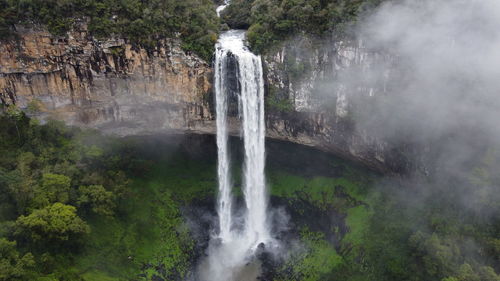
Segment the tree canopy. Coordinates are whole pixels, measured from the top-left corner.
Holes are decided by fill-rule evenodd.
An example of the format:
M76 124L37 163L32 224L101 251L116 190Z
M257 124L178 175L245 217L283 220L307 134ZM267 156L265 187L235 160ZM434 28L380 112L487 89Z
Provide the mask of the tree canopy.
M75 207L58 202L54 204L41 209L36 210L28 216L22 216L17 219L16 224L17 232L21 234L26 234L34 240L38 241L42 239L57 240L69 240L72 235L87 234L90 230L89 226L76 214L76 209Z
M35 276L44 276L48 273L62 271L65 277L70 273L55 269L63 262L56 260L58 256L67 257L69 252L79 248L85 237L92 233L88 218L95 217L108 218L114 214L117 200L123 197L128 184L128 179L119 167L120 160L103 152L103 143L94 143L99 135L91 131L84 132L76 128L70 128L58 121L49 121L44 125L39 125L37 121L29 118L13 106L9 106L0 117L0 193L0 280L37 280Z
M33 255L30 253L23 255L19 254L18 250L17 250L15 241L9 241L4 238L0 238L0 281L21 280L30 275L30 270L34 267L35 263Z
M248 39L252 49L258 52L263 52L273 46L285 39L304 32L316 36L321 36L328 32L334 32L341 34L346 30L346 26L356 21L359 14L378 5L383 0L266 0L233 0L227 9L223 12L222 17L224 21L234 28L248 28Z
M46 25L51 32L56 35L63 35L70 30L77 19L89 18L89 31L97 37L103 38L114 34L125 37L134 43L151 48L155 47L158 38L180 36L184 43L183 47L187 50L195 52L207 60L211 58L219 27L219 20L216 15L214 5L211 0L185 0L181 1L171 0L21 0L0 0L0 37L6 38L15 34L15 24L31 24L35 23Z

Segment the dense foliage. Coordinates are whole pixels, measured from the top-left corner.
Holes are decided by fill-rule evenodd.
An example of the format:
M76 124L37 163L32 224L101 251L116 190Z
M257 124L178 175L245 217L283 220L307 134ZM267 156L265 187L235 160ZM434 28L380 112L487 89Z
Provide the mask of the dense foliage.
M256 52L261 52L281 41L287 38L303 32L313 35L319 36L331 31L343 32L349 24L356 20L359 14L366 10L371 9L381 2L382 0L292 0L233 0L231 4L223 13L222 18L231 26L237 28L248 28L248 39L251 46Z
M21 0L0 0L0 37L5 38L9 35L13 35L14 25L21 23L37 23L46 25L51 32L57 35L62 35L71 28L75 20L79 18L89 18L89 29L96 37L105 37L115 34L128 38L132 42L148 47L154 47L158 38L179 34L184 43L183 47L187 50L196 52L207 60L212 56L214 44L216 40L219 27L219 20L216 15L213 2L209 0L185 0L181 1L171 0Z
M109 216L114 215L116 200L122 197L128 181L123 172L117 166L117 162L110 158L104 157L102 149L90 143L85 144L87 137L82 131L65 127L62 123L51 121L45 126L37 125L36 121L28 118L14 107L10 107L6 114L0 115L0 181L0 267L0 280L34 280L35 277L53 272L57 266L52 263L59 256L68 255L79 248L81 239L92 230L86 220L93 216Z
M0 112L0 210L0 281L78 281L161 280L183 280L192 267L194 242L179 209L182 204L187 204L196 196L211 196L216 179L211 170L198 161L186 164L169 150L171 146L155 149L155 156L160 155L161 161L154 166L144 156L142 141L105 137L93 131L67 127L62 122L50 121L43 125L28 117L13 105Z
M451 176L446 172L429 176L423 179L381 179L378 189L366 183L371 176L352 172L344 173L344 178L333 179L318 177L308 180L289 174L269 174L273 194L287 198L296 209L291 212L304 212L316 219L303 222L294 219L294 223L304 228L299 235L307 250L295 251L278 272L276 280L327 280L360 281L378 280L393 281L500 281L500 259L500 179L497 172L500 162L500 153L490 149L479 153L477 159L471 159L460 174ZM323 221L318 213L311 213L311 207L304 207L304 201L331 214L329 221ZM349 231L343 233L341 224L334 218L345 215L345 225Z
M177 156L178 142L171 145L139 139L134 142L104 138L93 132L70 128L53 121L40 125L11 106L0 119L0 280L87 280L184 280L199 253L180 210L182 206L203 206L208 198L215 198L216 181L215 162L212 154L194 160ZM500 180L497 170L500 164L500 153L492 149L482 149L464 167L459 175L433 174L419 180L385 179L324 153L280 143L269 150L267 173L270 191L276 206L285 206L291 220L284 237L291 235L301 241L293 240L285 259L273 265L266 280L419 281L499 281L500 257ZM199 155L213 152L190 146L187 153ZM241 177L235 177L235 186L241 186Z

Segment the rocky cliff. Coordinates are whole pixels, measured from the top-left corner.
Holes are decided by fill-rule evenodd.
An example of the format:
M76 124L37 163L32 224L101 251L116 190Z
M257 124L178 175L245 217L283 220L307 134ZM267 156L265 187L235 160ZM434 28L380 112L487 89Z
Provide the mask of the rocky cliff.
M360 40L342 40L334 37L327 39L317 39L301 36L288 41L264 56L266 70L268 94L266 98L268 135L272 137L318 147L364 163L372 168L384 171L400 171L409 169L405 154L410 154L409 146L402 143L395 144L386 142L359 124L355 113L370 108L376 99L388 94L391 83L394 78L392 71L397 62L397 58L391 55L366 48Z
M89 34L86 23L82 21L67 36L59 38L51 35L44 28L29 28L17 27L19 38L14 42L0 44L0 101L5 104L15 104L22 108L35 107L39 118L44 119L49 117L63 120L72 125L92 127L123 135L172 130L198 130L211 131L213 117L210 107L212 98L211 91L212 70L208 64L196 56L183 51L180 46L181 42L177 39L160 40L153 50L147 50L130 44L120 38L98 40Z
M215 132L212 87L212 70L207 62L182 50L178 39L160 40L152 51L135 46L120 38L99 40L89 35L85 22L81 22L65 37L54 37L42 28L18 28L19 39L14 42L0 44L0 99L3 104L15 104L24 109L35 107L38 119L55 118L73 125L96 128L112 134L125 135L173 131ZM368 75L357 75L363 71L368 72L373 65L385 64L389 66L393 63L393 58L366 49L359 42L335 40L319 42L303 36L289 41L263 57L267 82L266 91L267 132L270 137L317 147L361 162L375 169L386 171L398 171L405 159L399 152L405 150L385 143L357 126L353 120L352 111L356 105L369 103L371 98L385 93L387 85L379 82L390 79L390 67L376 79L370 79ZM237 112L233 112L230 125L232 134L239 135Z

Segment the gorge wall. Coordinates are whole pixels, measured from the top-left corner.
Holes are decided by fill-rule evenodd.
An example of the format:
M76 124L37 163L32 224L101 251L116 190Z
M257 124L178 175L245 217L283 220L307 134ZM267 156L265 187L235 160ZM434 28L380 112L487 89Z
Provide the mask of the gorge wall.
M213 115L210 109L212 71L209 65L195 55L188 54L181 49L181 41L177 39L160 40L152 52L132 45L120 38L98 40L89 34L86 23L83 21L76 24L76 28L63 37L55 37L42 28L29 28L17 27L18 37L16 41L0 44L0 101L5 104L14 104L24 109L36 105L39 119L52 118L62 120L72 125L98 128L108 132L123 135L137 134L167 130L206 129L205 121L212 123Z
M186 131L206 133L215 133L212 86L213 72L209 64L195 55L182 51L180 39L168 39L159 41L153 51L137 47L120 38L99 40L91 36L87 30L86 24L82 21L65 37L55 37L42 28L18 28L19 39L14 42L0 44L0 99L3 104L15 104L24 109L37 108L36 116L40 119L53 118L64 121L71 125L96 128L108 133L121 135L142 134L170 131ZM401 147L397 148L379 140L355 125L351 111L359 104L368 103L371 98L385 94L387 85L380 83L381 79L375 84L359 72L368 70L374 65L393 63L394 58L365 49L359 42L345 42L334 38L320 42L304 36L286 42L264 56L266 82L266 124L268 137L314 146L363 163L380 171L397 171L406 166ZM234 109L230 123L231 134L238 135L239 122ZM382 74L389 82L390 70ZM236 99L231 99L234 107Z
M272 137L318 147L361 162L375 169L384 171L401 172L411 169L408 155L413 154L413 146L402 143L388 143L367 127L360 126L358 113L363 112L364 115L389 93L396 77L394 70L399 61L396 56L365 47L361 40L347 40L334 37L318 39L303 35L292 39L265 55L265 59L268 94L266 98L268 135Z

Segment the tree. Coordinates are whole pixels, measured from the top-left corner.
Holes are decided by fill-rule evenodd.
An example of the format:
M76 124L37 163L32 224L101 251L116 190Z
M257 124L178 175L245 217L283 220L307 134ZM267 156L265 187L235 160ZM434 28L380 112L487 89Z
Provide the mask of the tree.
M90 233L90 227L82 219L77 216L75 207L63 204L58 202L50 206L35 211L27 216L20 216L16 222L16 234L24 234L36 241L45 239L54 240L68 240L73 236Z
M109 216L113 216L115 205L114 199L116 198L112 192L108 191L101 185L91 185L89 186L81 186L79 189L80 196L78 199L78 204L81 205L90 207L92 211L98 214Z
M47 173L42 176L41 185L37 188L34 200L35 206L40 207L44 207L52 203L58 202L65 203L69 202L69 194L71 179L63 175Z
M30 274L30 270L35 264L33 255L30 253L28 253L23 256L20 255L16 248L16 242L10 241L4 238L0 238L0 281L21 280L27 280L27 278Z
M209 61L213 52L214 43L203 40L197 40L208 34L216 34L219 29L219 20L213 7L213 0L185 0L181 1L171 0L108 0L104 1L76 0L38 0L8 1L2 0L0 4L0 35L0 39L5 38L11 33L15 33L15 24L26 22L45 25L51 33L62 36L74 26L75 18L84 17L89 19L88 26L92 35L99 37L106 37L112 34L120 35L135 44L139 44L152 50L157 47L158 38L172 37L177 31L182 34L183 46L189 46L188 51L195 51Z
M12 202L16 205L18 213L24 213L31 202L33 198L34 193L34 189L36 185L36 181L33 174L34 174L33 167L36 162L36 158L33 153L29 152L22 152L17 157L17 168L14 170L7 173L4 179L10 195L14 202Z
M479 269L479 271L480 279L483 281L500 281L500 276L496 274L496 273L492 267L486 266L484 266Z
M6 113L8 117L14 121L15 126L18 138L18 141L21 141L21 138L18 123L19 122L22 120L24 115L22 111L15 105L9 105L7 108Z

